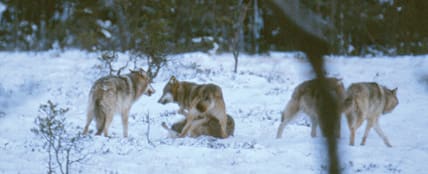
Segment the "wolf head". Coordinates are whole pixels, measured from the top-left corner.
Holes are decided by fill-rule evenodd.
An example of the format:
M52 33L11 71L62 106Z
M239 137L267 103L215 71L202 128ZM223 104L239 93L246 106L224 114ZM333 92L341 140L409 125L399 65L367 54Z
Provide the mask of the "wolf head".
M144 95L151 96L154 92L155 94L155 90L151 85L151 80L147 73L142 69L141 68L137 70L130 70L130 77L134 80L132 81L137 82L137 85L138 91L143 90L144 90L143 93Z
M385 102L385 107L383 111L384 114L391 112L399 103L397 96L397 91L398 89L396 88L392 90L388 89L385 87L384 87L386 103Z
M165 86L163 90L163 93L161 97L158 101L159 103L164 104L170 103L175 101L174 98L176 92L179 86L179 81L174 77L176 76L172 76L168 82Z

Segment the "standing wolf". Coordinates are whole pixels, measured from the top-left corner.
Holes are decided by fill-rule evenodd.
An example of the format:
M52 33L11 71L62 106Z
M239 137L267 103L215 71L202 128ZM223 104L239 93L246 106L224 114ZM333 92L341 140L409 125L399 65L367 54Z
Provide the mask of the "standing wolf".
M318 82L318 79L312 79L304 82L297 86L293 92L290 100L287 104L283 112L281 122L279 126L277 134L277 138L281 138L283 130L288 122L294 118L300 110L302 111L310 117L312 123L311 126L311 136L314 137L316 136L316 130L319 123L319 116L318 105L322 102L321 95L321 90L319 86L317 86ZM341 110L341 106L344 98L345 92L343 84L340 79L334 78L327 78L326 80L328 88L330 93L334 98L338 105L337 108ZM338 120L335 132L338 137L340 134L340 119Z
M399 102L397 96L397 88L391 90L387 88L376 83L353 83L347 90L347 96L344 103L344 111L346 115L348 123L349 128L351 133L350 140L350 145L354 145L355 133L356 129L360 127L364 120L367 120L367 124L364 135L362 140L361 145L365 144L369 131L373 126L377 133L383 140L386 146L391 147L392 146L384 133L381 129L379 123L378 123L380 115L385 114L390 112L397 106Z
M132 71L128 74L117 76L109 76L103 77L97 80L92 87L89 96L89 100L87 114L87 121L82 134L87 134L89 126L95 115L96 126L97 130L96 135L100 135L104 131L104 136L108 137L108 130L115 113L120 113L122 117L123 131L123 136L128 137L128 115L133 103L143 94L150 96L156 91L153 88L150 84L150 79L147 74L142 68L137 71Z
M169 81L166 85L163 90L163 94L158 102L162 104L165 104L173 102L178 104L180 108L179 113L186 116L186 122L179 136L182 137L186 136L188 132L192 132L196 128L207 122L212 118L218 119L220 125L221 131L221 138L227 138L227 117L225 105L221 88L214 84L197 84L189 82L183 81L178 81L173 75ZM200 119L197 117L201 117Z

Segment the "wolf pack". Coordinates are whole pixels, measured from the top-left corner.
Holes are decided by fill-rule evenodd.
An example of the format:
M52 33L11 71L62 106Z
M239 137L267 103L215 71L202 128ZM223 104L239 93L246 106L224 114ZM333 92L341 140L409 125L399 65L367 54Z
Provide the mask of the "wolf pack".
M202 135L223 138L233 136L235 127L235 121L232 116L226 113L226 108L221 87L215 84L200 84L179 80L173 75L164 87L162 95L157 102L161 104L176 103L179 107L178 113L184 116L184 119L175 123L170 127L164 121L161 125L168 133L170 137L197 137ZM91 122L95 119L96 129L96 135L109 136L109 127L115 114L121 114L124 138L128 136L128 123L129 113L133 104L143 95L151 96L156 91L151 85L152 80L142 68L137 70L130 70L130 73L122 75L112 75L100 78L95 82L90 90L87 111L87 120L82 134L88 134ZM373 128L382 139L386 146L393 147L378 123L380 116L392 112L399 102L397 96L397 88L392 89L375 82L364 82L352 83L346 90L341 79L330 77L325 79L329 93L333 96L339 107L332 107L338 109L337 113L343 113L346 117L350 133L349 145L354 145L355 133L366 119L367 122L361 145L365 144L369 132ZM317 82L319 78L301 82L294 90L281 115L281 121L277 131L276 138L281 138L286 125L297 116L299 111L310 117L311 125L311 136L315 138L317 129L320 125L320 113L316 106L324 102ZM336 125L336 135L340 137L340 120Z

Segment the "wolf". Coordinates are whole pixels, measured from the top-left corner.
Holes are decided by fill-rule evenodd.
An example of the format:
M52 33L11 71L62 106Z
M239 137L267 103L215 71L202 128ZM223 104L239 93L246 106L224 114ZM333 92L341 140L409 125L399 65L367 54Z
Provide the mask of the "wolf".
M162 104L173 103L177 103L180 108L178 113L183 114L186 118L186 122L183 129L179 135L179 137L183 137L196 128L205 123L209 121L210 118L214 118L218 120L220 125L221 131L221 138L227 138L227 118L226 109L221 88L214 84L198 84L190 82L182 81L178 81L173 75L163 89L163 93L158 102ZM200 119L196 118L200 117Z
M351 135L350 136L350 145L354 145L355 132L362 124L364 120L367 120L367 124L361 144L364 145L366 141L369 131L373 127L377 133L383 140L386 146L392 147L391 143L390 143L385 134L380 127L379 123L379 119L380 115L386 114L392 112L395 107L400 103L397 97L397 88L391 90L386 87L374 82L363 82L361 83L354 83L349 86L346 93L346 98L344 104L344 112L346 116Z
M319 79L313 79L304 82L298 85L294 90L290 99L282 113L281 122L278 129L277 134L277 138L281 138L283 130L288 122L292 120L296 116L299 111L303 111L307 115L310 117L311 123L311 136L314 137L316 136L316 130L319 123L319 113L317 107L322 101L321 95L321 91L318 85ZM333 97L337 103L338 109L337 113L341 113L341 109L345 94L345 89L341 79L335 78L326 78L328 90ZM336 124L335 132L336 136L340 136L340 118Z
M140 69L135 71L131 69L129 74L113 76L113 75L100 78L94 83L90 91L87 112L87 121L82 134L87 134L90 124L95 116L96 128L97 128L96 135L101 135L103 132L105 137L109 137L108 130L113 118L114 114L120 113L122 118L123 132L123 137L128 137L128 114L134 102L140 98L143 94L150 96L156 91L151 85L151 80L147 74L143 69Z
M190 134L191 137L198 137L202 135L210 136L218 138L221 138L221 130L219 122L217 119L212 118L207 122L194 129L193 130ZM170 129L165 122L162 123L162 127L168 131L170 136L173 137L177 137L178 134L181 133L186 123L186 119L181 121L177 122L172 125ZM227 133L228 137L234 135L234 131L235 125L234 119L229 115L227 115Z

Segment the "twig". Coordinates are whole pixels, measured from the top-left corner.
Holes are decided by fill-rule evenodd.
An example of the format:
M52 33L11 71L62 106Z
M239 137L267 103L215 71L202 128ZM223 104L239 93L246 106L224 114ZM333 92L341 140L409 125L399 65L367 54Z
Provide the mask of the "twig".
M124 66L120 67L117 71L117 76L119 76L122 70L126 68L127 66L128 68L129 61L129 59Z
M149 136L150 134L150 124L149 113L146 114L147 126L146 137L148 144L149 144L154 147L156 147L156 145L151 141Z

